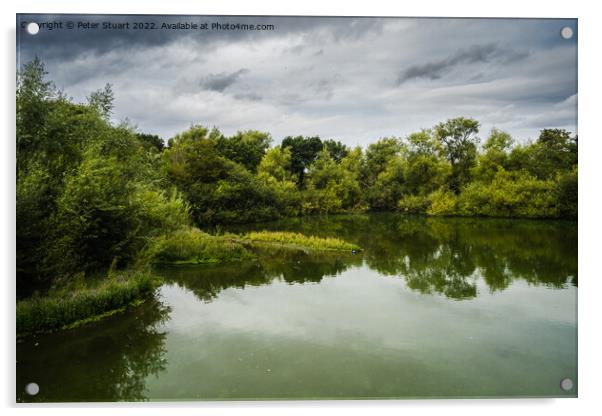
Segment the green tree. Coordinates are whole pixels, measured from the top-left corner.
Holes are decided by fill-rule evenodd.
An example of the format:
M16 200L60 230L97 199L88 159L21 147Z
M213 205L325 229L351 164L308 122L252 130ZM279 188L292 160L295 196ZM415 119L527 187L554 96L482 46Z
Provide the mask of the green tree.
M480 125L478 121L468 118L458 117L436 125L434 129L437 139L443 144L446 157L452 167L452 174L450 178L450 187L456 194L460 193L462 187L472 179L470 173L476 162L478 138L476 135L478 133Z
M443 150L440 142L433 137L430 131L424 130L420 132L410 134L406 139L408 146L406 157L404 180L406 193L413 195L427 195L441 187L447 182L452 170L449 162L442 156Z
M349 153L350 149L345 145L339 141L334 140L330 139L323 141L323 145L327 148L331 156L337 163L341 162L344 157Z
M101 116L107 120L109 119L113 109L114 105L114 95L111 84L107 83L103 89L100 89L92 93L87 97L88 103L91 107L97 110Z
M262 158L268 149L272 140L270 134L254 130L240 131L230 137L226 137L220 133L216 128L210 134L210 139L214 141L216 150L225 157L243 166L251 172L255 172Z
M292 172L297 178L298 187L303 188L305 184L304 183L305 174L308 168L316 159L319 153L323 148L323 143L319 137L288 136L283 139L281 144L282 148L289 148L291 152L291 168Z
M368 199L371 208L375 210L395 210L399 200L403 197L406 185L405 181L406 165L406 160L399 155L388 160L385 169L379 173L373 185L368 193Z
M357 150L349 154L338 164L334 159L325 145L315 162L311 166L307 175L307 188L304 194L303 213L334 213L346 210L354 210L361 209L361 188L358 180L359 172L357 168L357 160L358 154Z
M257 178L266 185L274 192L279 209L279 211L287 215L298 215L300 211L301 201L301 197L296 184L295 179L291 171L291 153L289 148L282 148L280 145L268 150L262 159L257 170Z
M191 209L194 220L198 224L258 221L264 219L274 218L277 214L274 194L266 184L260 181L242 165L226 158L217 150L215 141L209 137L209 131L203 126L195 125L171 139L169 148L163 152L163 162L164 170L173 183L186 195L191 205Z
M162 152L165 146L163 139L159 136L154 134L140 133L136 133L136 137L142 144L146 150L150 150L158 152Z
M514 141L509 134L500 130L493 128L483 147L484 152L477 157L477 163L473 170L473 177L477 180L482 180L489 183L491 182L500 168L507 170L510 168L510 157L509 153Z
M577 168L576 166L572 171L561 174L558 178L558 205L559 213L562 217L573 218L577 219L578 211L578 175Z
M392 137L387 138L383 138L369 145L366 150L362 177L366 185L370 186L374 184L379 174L385 170L390 160L400 155L403 147L399 139Z
M37 58L22 67L17 73L16 108L17 164L18 172L21 165L42 141L44 123L51 109L49 102L55 100L60 96L52 82L45 79L47 74L44 64Z

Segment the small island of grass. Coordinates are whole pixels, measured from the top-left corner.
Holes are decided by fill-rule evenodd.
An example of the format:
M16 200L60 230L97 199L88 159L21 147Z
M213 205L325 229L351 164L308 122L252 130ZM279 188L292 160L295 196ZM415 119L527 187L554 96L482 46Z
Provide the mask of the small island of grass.
M285 232L276 232L262 231L260 232L253 232L247 233L242 236L243 240L253 242L273 243L279 245L312 250L337 251L344 251L355 252L362 251L360 247L356 245L337 238L327 237L327 238L312 236L307 236L301 233Z

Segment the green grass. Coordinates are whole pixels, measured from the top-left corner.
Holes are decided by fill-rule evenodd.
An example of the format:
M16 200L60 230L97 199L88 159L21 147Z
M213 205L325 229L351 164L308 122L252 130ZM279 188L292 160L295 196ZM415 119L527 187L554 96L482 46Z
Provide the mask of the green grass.
M153 241L147 253L146 257L150 263L179 264L193 264L220 263L228 261L237 261L250 259L254 258L243 246L237 239L230 235L220 236L214 236L203 232L195 228L190 228L178 231L168 236L161 236Z
M340 239L330 237L326 238L311 236L307 236L299 233L287 232L276 232L262 231L260 232L251 232L244 234L242 238L253 242L258 242L273 243L281 245L287 245L314 250L333 251L347 251L362 250L359 246L352 244Z
M123 310L128 306L140 303L154 292L159 283L159 279L147 271L138 271L112 276L96 283L93 287L81 287L77 289L51 291L48 296L38 296L17 302L16 313L16 327L17 335L25 335L38 332L48 332L53 330L70 328L89 322L98 320Z

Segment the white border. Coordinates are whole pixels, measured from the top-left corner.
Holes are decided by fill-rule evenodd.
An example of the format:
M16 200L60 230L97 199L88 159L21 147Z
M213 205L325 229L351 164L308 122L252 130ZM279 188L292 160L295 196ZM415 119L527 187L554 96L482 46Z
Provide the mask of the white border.
M579 18L579 127L580 139L579 270L581 275L579 293L579 399L529 400L346 401L270 402L222 402L127 405L122 404L51 406L41 407L20 406L25 413L40 411L50 415L80 414L83 406L89 415L105 415L107 411L131 414L163 415L167 408L177 408L178 413L187 414L211 413L240 414L243 410L248 414L326 414L339 413L364 415L368 412L397 415L401 412L444 415L505 415L509 413L540 415L594 414L600 410L600 356L602 352L599 317L602 291L602 279L598 264L600 245L602 205L601 191L602 139L600 112L600 75L602 71L600 56L602 17L596 10L594 1L562 1L528 2L524 0L509 0L494 2L467 0L398 2L380 0L346 1L304 0L293 4L285 1L243 0L233 1L147 0L143 2L118 0L86 1L52 0L23 0L10 4L5 0L1 4L2 36L0 66L3 93L0 102L1 125L3 130L0 169L2 177L0 194L3 199L0 205L3 235L0 261L5 271L2 276L3 315L4 323L0 342L3 370L0 379L1 404L11 413L15 411L14 326L14 278L15 262L14 233L14 154L15 23L15 13L97 13L194 14L349 15L475 17L558 17Z

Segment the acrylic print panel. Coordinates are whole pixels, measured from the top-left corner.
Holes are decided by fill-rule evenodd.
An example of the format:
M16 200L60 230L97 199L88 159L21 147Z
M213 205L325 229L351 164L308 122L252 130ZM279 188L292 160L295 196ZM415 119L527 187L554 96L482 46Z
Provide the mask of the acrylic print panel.
M577 397L577 21L573 19L480 19L21 14L17 16L17 220L16 401L21 402L321 399Z

